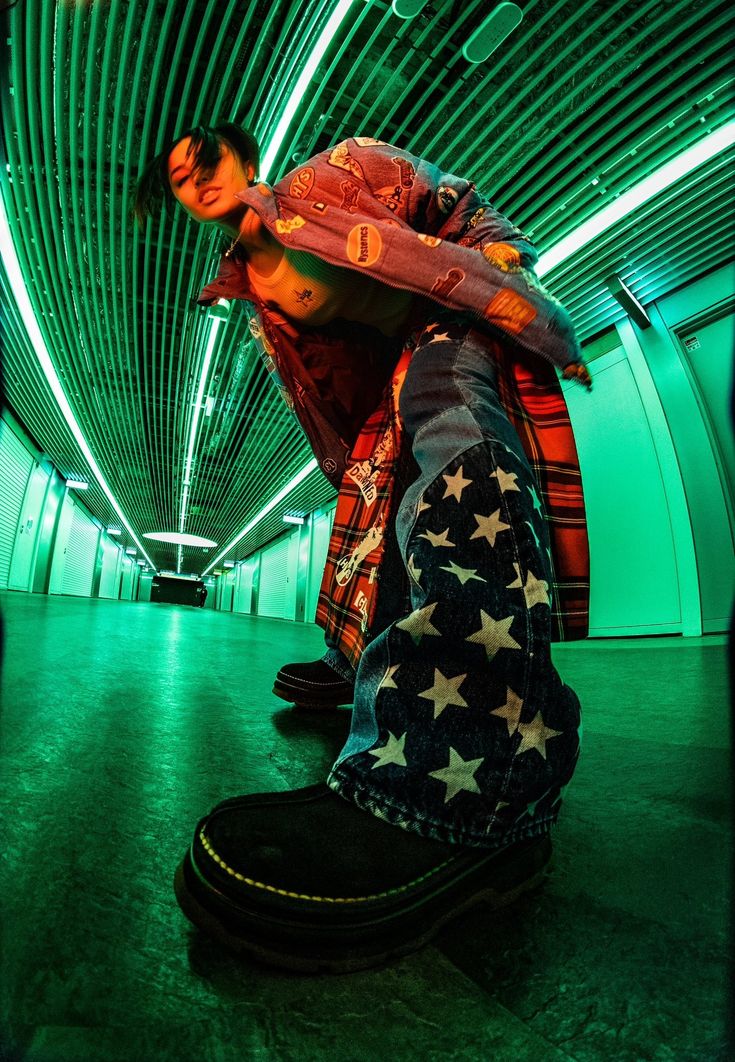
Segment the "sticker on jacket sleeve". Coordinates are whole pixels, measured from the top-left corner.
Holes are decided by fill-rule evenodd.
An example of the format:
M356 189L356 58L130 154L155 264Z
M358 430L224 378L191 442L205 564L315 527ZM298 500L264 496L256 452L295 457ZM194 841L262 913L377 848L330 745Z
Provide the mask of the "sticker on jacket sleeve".
M341 143L334 148L329 157L328 163L335 167L345 170L351 174L356 178L364 181L364 173L359 163L350 155L348 147L346 143Z
M461 270L457 268L453 268L448 271L446 276L437 278L431 290L431 295L440 298L448 298L456 287L465 279L465 273Z
M400 156L394 156L391 161L398 167L400 175L400 184L402 188L408 190L413 187L416 174L416 170L412 163Z
M447 186L439 186L437 193L437 204L442 214L448 215L453 211L457 204L459 197L458 193L453 189Z
M289 194L294 198L301 199L307 196L311 190L313 186L315 178L315 170L311 167L305 167L297 171L290 183Z
M537 310L526 300L515 292L509 289L501 289L484 309L484 316L502 329L512 334L518 334L537 317Z
M304 227L306 223L305 219L299 215L296 215L289 220L279 219L276 222L276 231L281 235L288 235L292 232L300 229Z
M341 209L349 213L356 212L360 190L360 186L350 179L348 179L342 182L340 186L343 194L341 205Z
M386 142L370 137L353 137L354 141L359 147L378 146L386 146Z
M347 255L351 262L357 265L369 267L376 262L382 249L382 239L379 232L373 224L361 224L354 227L349 234L347 244Z
M521 265L521 255L519 249L510 244L502 242L494 242L482 246L482 254L489 263L506 273L516 273L520 271Z
M428 247L435 248L439 246L442 242L441 238L422 233L417 234L418 239Z

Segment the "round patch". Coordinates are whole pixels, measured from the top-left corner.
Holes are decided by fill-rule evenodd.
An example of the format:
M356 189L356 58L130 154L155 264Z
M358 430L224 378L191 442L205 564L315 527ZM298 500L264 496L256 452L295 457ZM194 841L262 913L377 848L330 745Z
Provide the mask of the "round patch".
M382 250L382 238L377 228L370 224L361 224L354 227L349 234L347 242L347 255L351 262L359 266L368 267L376 262Z
M329 474L336 472L337 467L336 462L331 458L327 458L323 460L322 464L323 470Z

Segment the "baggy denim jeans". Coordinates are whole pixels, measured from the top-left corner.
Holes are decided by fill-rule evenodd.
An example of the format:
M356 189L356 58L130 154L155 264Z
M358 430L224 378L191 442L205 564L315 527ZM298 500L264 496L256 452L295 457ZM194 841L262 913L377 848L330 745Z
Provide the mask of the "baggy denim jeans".
M498 398L496 364L487 338L462 317L442 310L415 338L416 345L401 393L401 415L419 473L398 505L393 532L410 582L410 607L379 632L364 650L356 676L351 732L327 780L330 787L352 802L395 825L439 841L493 848L548 832L557 820L564 790L573 773L580 750L581 724L579 698L560 679L550 659L551 587L550 545L536 484L519 439ZM344 677L351 677L347 663L333 647L325 657Z

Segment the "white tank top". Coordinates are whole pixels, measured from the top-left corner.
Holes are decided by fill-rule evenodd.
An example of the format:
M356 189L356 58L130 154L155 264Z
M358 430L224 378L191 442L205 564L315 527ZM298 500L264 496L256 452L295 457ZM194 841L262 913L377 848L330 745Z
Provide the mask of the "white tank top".
M257 295L265 303L275 304L282 313L293 321L316 327L326 324L338 317L374 326L388 336L394 336L408 316L412 299L411 293L385 284L354 270L333 265L309 253L285 248L282 259L274 273L267 277L260 276L248 263L248 276Z

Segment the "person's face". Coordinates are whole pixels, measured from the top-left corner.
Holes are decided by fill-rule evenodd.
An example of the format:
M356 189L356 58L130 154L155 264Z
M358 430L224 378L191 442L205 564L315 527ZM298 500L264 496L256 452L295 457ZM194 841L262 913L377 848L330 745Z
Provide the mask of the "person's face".
M187 136L175 146L169 156L168 163L169 180L173 194L189 215L199 222L210 223L232 223L233 215L241 214L245 207L236 197L236 193L241 192L250 185L254 177L254 171L252 165L242 163L239 157L225 144L221 145L219 162L213 170L194 171L194 153L190 152L191 140Z

